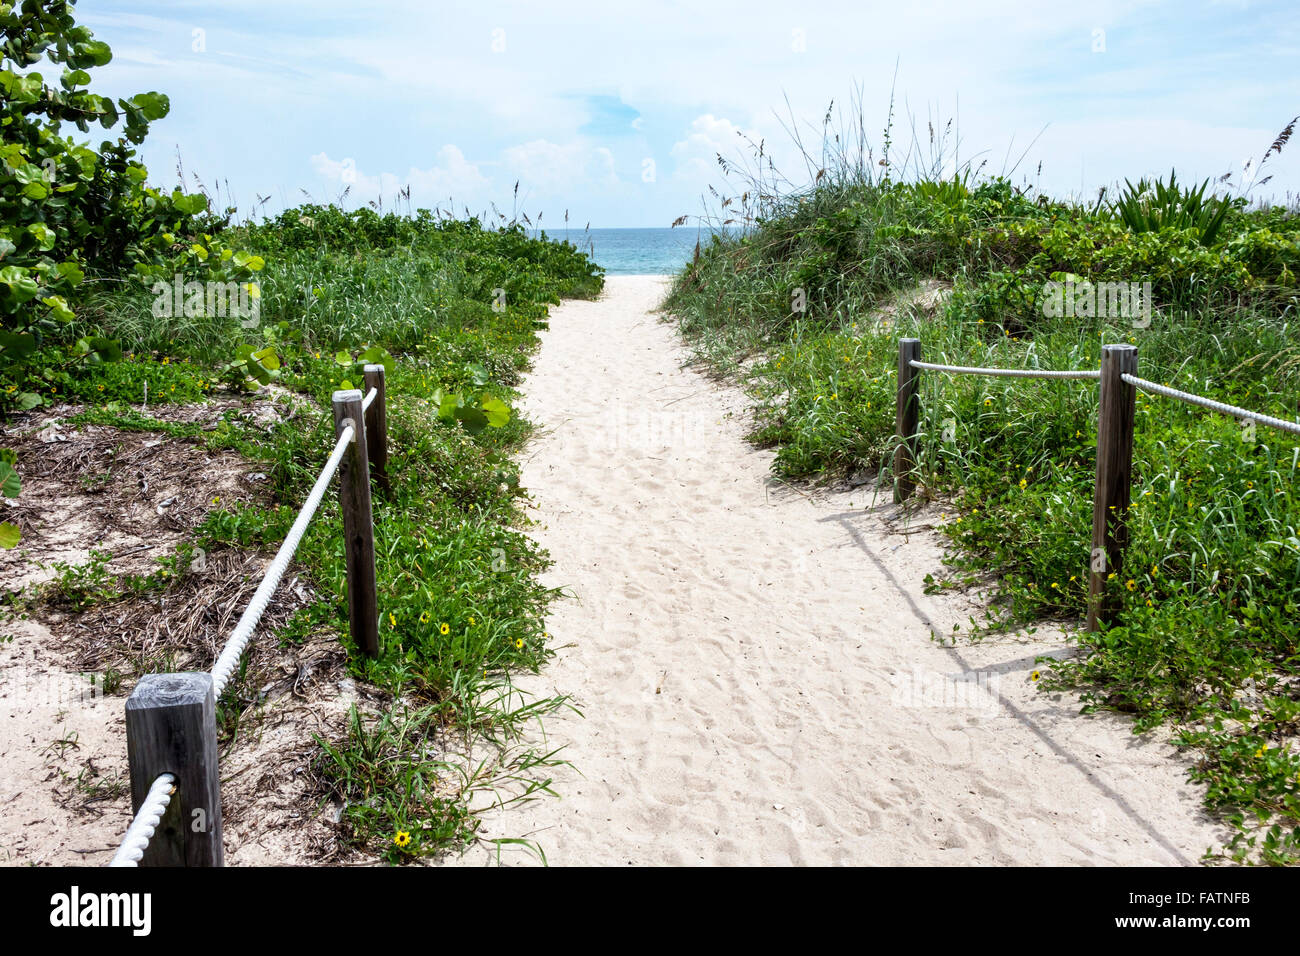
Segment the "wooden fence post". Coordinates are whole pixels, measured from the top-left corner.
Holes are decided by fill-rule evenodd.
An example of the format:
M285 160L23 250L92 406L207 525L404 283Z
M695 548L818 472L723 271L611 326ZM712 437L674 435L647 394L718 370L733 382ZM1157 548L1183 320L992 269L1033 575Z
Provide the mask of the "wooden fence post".
M1119 605L1114 596L1107 596L1106 582L1109 576L1122 574L1124 553L1129 543L1127 514L1131 501L1131 478L1136 388L1122 380L1122 374L1137 375L1137 347L1127 344L1103 346L1100 384L1096 479L1090 561L1090 574L1087 625L1089 631L1097 631L1100 624L1114 624Z
M346 556L350 633L357 646L369 657L377 657L379 653L379 636L373 519L364 417L361 390L334 391L332 398L337 438L350 420L354 426L353 438L340 466L339 494L344 527L344 543Z
M904 338L899 340L897 406L896 411L896 434L898 441L894 456L894 503L902 503L915 489L914 473L917 451L916 444L920 418L919 371L909 363L921 360L920 340L915 338Z
M140 679L126 703L126 729L133 812L137 812L157 777L164 772L174 774L176 791L140 861L140 866L223 866L222 823L213 683L210 673L147 674Z
M390 485L387 471L388 453L388 431L386 407L385 369L383 365L367 364L364 368L364 392L368 393L372 388L376 390L376 396L366 412L365 428L367 441L368 460L371 473L380 489L386 495L390 492Z

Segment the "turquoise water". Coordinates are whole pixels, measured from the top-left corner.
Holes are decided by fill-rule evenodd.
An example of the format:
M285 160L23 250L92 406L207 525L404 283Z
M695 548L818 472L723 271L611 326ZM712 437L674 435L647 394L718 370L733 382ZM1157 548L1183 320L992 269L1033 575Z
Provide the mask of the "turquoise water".
M696 227L673 228L625 228L546 230L549 238L569 241L588 254L611 275L651 275L676 273L692 257L697 238L707 245L708 234L701 235Z

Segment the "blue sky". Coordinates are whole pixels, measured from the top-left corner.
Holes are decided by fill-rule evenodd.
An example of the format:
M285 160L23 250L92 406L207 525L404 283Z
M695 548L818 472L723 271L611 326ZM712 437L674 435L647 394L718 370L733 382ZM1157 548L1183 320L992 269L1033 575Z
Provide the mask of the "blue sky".
M895 149L907 149L914 123L923 142L928 118L960 130L959 160L987 160L986 173L1007 170L1029 149L1013 175L1056 195L1095 193L1098 186L1176 167L1182 179L1218 176L1259 155L1300 108L1300 12L1293 0L1065 3L1005 0L939 3L585 2L446 3L231 0L222 3L80 0L77 16L114 49L114 62L95 72L94 91L119 96L155 89L171 96L172 115L155 124L142 152L156 184L173 186L178 149L188 182L227 183L243 215L263 195L270 213L312 198L330 201L350 183L349 208L410 185L413 205L482 211L492 202L509 215L517 206L552 230L570 226L666 226L679 215L699 213L707 186L730 192L714 156L743 157L742 133L764 143L779 170L796 184L808 176L787 132L791 117L814 140L830 100L846 106L859 87L869 131L884 128L892 82L896 97ZM1300 194L1300 135L1264 169L1275 177L1253 196Z

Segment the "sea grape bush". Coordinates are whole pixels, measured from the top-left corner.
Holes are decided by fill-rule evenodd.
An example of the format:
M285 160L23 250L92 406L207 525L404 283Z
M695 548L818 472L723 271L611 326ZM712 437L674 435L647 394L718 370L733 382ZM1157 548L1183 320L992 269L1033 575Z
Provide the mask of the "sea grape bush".
M13 386L0 389L0 411L7 407L31 408L43 402L41 390L18 387L45 344L72 345L66 356L75 361L113 360L120 354L113 341L93 334L69 341L79 295L99 278L130 271L146 283L181 272L198 279L250 281L261 263L230 249L214 236L224 224L205 216L208 205L205 195L162 191L146 184L147 172L132 147L144 141L150 123L168 115L168 97L152 91L114 101L89 91L90 69L110 62L112 50L73 18L73 0L27 0L21 3L0 3L0 232L0 380ZM117 141L104 140L97 149L59 132L65 123L85 134L95 125L105 130L120 127ZM58 370L46 366L36 371L49 380Z

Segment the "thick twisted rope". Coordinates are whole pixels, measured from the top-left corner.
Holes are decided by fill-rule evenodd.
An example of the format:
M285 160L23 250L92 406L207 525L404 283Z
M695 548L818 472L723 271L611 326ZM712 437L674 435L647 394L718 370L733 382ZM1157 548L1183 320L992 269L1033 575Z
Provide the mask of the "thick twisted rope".
M155 779L126 833L118 850L109 864L110 867L135 867L141 859L172 797L175 779L171 773L164 773Z
M286 537L267 569L265 575L225 645L212 670L215 697L220 697L257 625L266 609L303 536L310 521L318 507L330 482L355 434L353 423L349 421L344 427L331 454Z
M212 669L214 697L220 697L282 578L343 457L356 434L354 423L349 420L344 426L331 453L280 547ZM109 867L134 867L141 859L172 797L175 778L168 772L155 779ZM372 388L362 401L363 412L374 401L378 391Z
M1280 419L1161 385L1142 379L1124 372L1121 377L1126 383L1153 393L1176 399L1226 415L1255 421L1291 433L1300 434L1300 423Z
M942 365L910 359L909 363L913 368L958 374L977 374L1006 377L1055 379L1100 379L1100 370L1051 370L1029 369L989 368Z

